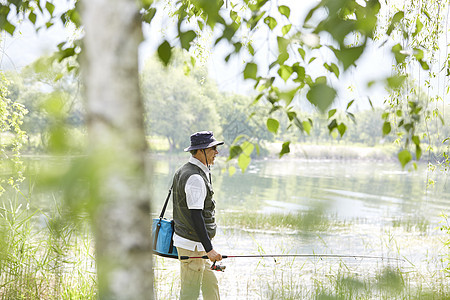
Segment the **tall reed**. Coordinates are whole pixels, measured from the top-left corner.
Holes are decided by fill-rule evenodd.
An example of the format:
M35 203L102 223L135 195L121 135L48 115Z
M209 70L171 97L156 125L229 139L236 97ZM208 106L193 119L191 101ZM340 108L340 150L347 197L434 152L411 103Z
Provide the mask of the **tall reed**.
M89 227L80 224L77 229L70 224L65 223L60 205L56 204L46 211L34 208L18 193L0 203L0 299L95 299L96 282L95 269L90 240Z

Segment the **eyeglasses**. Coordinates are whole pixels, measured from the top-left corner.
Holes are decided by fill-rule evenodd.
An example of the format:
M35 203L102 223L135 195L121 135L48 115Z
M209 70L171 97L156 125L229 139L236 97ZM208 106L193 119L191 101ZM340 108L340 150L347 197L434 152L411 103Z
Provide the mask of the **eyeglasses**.
M216 151L217 147L218 146L214 146L209 148L209 149L213 149L211 150Z

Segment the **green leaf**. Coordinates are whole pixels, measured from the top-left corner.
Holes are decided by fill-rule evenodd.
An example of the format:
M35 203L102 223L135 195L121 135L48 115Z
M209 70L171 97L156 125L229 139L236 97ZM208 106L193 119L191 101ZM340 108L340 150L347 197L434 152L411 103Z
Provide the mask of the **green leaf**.
M46 2L45 6L48 12L49 12L52 17L53 15L53 14L55 7L52 3L48 2Z
M172 48L169 43L168 41L164 41L158 48L157 53L158 51L158 56L165 66L166 66L169 64L171 56L172 56Z
M403 169L406 165L406 164L412 160L412 156L409 150L405 149L401 151L400 151L398 155L398 157Z
M292 101L298 90L298 88L296 88L289 91L283 92L278 93L278 96L280 100L284 100L287 106L288 105L292 102Z
M374 107L372 102L370 98L371 97L367 97L370 107L371 105L372 110L374 110Z
M314 7L310 10L305 18L304 22L303 23L305 24L310 20L313 15L315 11L323 6L323 4L321 1L319 4Z
M206 21L211 28L214 28L215 25L221 18L219 14L220 8L223 4L223 1L198 0L193 0L189 2L194 3L196 7L200 8L204 13L204 14L208 16Z
M289 25L284 25L282 28L282 32L283 36L287 34L290 30L292 26L292 24L287 24Z
M248 155L246 156L251 156L252 153L255 147L254 148L254 144L247 141L246 141L242 143L241 148L244 154Z
M294 116L293 121L295 126L296 126L303 132L305 130L302 123L298 117L296 116Z
M281 52L278 57L277 60L269 67L271 68L277 64L281 65L285 63L284 62L289 58L289 53L285 52Z
M432 19L430 15L426 9L422 8L421 11L428 19L430 21L432 21Z
M336 119L333 119L327 126L329 130L330 134L335 128L337 128L338 125Z
M66 12L61 15L61 20L64 24L68 24L70 22L74 24L75 24L76 27L81 27L82 25L82 23L80 15L77 9L74 8L74 9L67 10Z
M400 64L404 62L407 56L406 54L402 53L403 47L399 44L397 44L392 47L391 52L394 54L396 61L397 64Z
M304 61L306 53L304 49L300 48L298 48L298 51Z
M285 18L289 18L290 16L290 8L288 6L282 5L278 7L278 11L283 15L287 17Z
M382 128L383 136L384 136L388 135L391 131L391 126L390 122L386 121L385 121Z
M245 68L244 71L244 79L255 79L256 81L257 71L257 65L254 63L247 63Z
M255 55L255 51L252 45L249 43L247 46L247 48L250 54L253 56Z
M2 26L4 30L10 34L11 36L13 35L16 28L15 26L6 20L5 19L3 26Z
M277 26L277 20L272 17L268 16L264 19L264 23L272 30Z
M421 22L419 17L417 17L416 20L415 32L411 35L414 37L417 36L420 32L422 30L423 26L422 22Z
M337 139L339 133L338 132L333 130L333 131L330 132L330 134L333 139Z
M324 83L320 83L318 84L314 84L310 89L307 94L307 99L322 112L325 112L328 108L333 102L336 96L336 92L335 90Z
M241 42L237 42L233 44L234 48L235 48L234 52L236 53L240 52L240 51L242 47L243 46Z
M66 58L71 57L76 55L75 48L73 47L68 48L63 50L60 50L57 54L58 58L58 62L60 62Z
M269 131L275 134L278 132L279 126L279 121L275 119L271 118L269 118L266 123L266 125Z
M328 111L328 119L329 119L335 114L337 110L336 109L332 109Z
M229 176L233 176L236 172L236 168L233 166L229 166L228 170Z
M425 62L425 61L421 60L419 62L421 65L422 69L426 71L430 69L429 65Z
M294 72L297 74L297 78L294 79L295 82L303 82L303 81L305 78L306 73L305 68L301 66L297 63L295 63L292 67Z
M422 150L420 146L418 145L416 145L416 160L420 160L420 159L422 155Z
M255 144L256 152L257 155L260 155L260 148L258 144Z
M286 82L292 74L293 72L293 70L291 66L284 65L280 65L280 67L278 71L278 73L282 79Z
M189 50L190 46L191 46L191 42L195 39L197 35L196 34L193 30L190 30L186 32L180 32L180 39L181 45L183 49Z
M237 12L236 11L230 10L230 18L234 21L236 21L238 18L239 17Z
M146 9L146 10L150 8L150 7L153 3L153 0L141 0L141 2L142 8Z
M150 24L156 13L156 8L151 8L147 10L143 16L143 21L149 24Z
M31 11L29 14L28 18L35 26L37 16L36 15L35 13Z
M357 124L355 115L354 114L350 112L346 112L346 113L349 119L350 118L353 122L355 124Z
M339 133L341 137L344 135L347 129L347 127L344 123L340 123L337 127Z
M398 11L393 17L390 25L386 33L387 35L391 35L391 34L395 27L397 23L399 23L404 17L404 12L402 11Z
M269 112L269 115L278 110L282 108L282 106L278 105L274 105Z
M421 60L424 58L424 51L422 49L414 48L414 54L413 54L416 59L420 61Z
M277 41L279 53L288 52L287 49L287 48L289 44L289 40L285 38L278 36L277 39Z
M333 50L335 54L339 61L341 61L344 67L344 70L346 70L352 65L356 62L356 61L362 54L365 48L365 44L361 46L345 48L344 46L341 50L335 49Z
M325 63L324 62L324 67L329 71L335 74L335 75L338 79L340 74L339 68L336 64L332 63L331 64Z
M290 111L288 113L287 111L287 115L290 122L291 121L297 116L296 112Z
M249 165L251 161L251 158L245 154L243 153L239 155L238 160L238 164L242 171L244 173L247 168Z
M279 158L280 158L284 155L288 153L290 153L290 141L287 141L282 144L282 149L279 154Z
M417 146L420 146L420 138L418 136L414 135L412 138L413 143Z
M355 99L351 100L347 105L346 111L347 110L351 107L355 100Z
M327 82L327 77L325 76L320 76L316 78L315 81L316 84L326 84Z
M235 145L230 147L228 160L230 160L241 154L243 152L242 148L238 145Z
M305 131L309 136L312 128L312 124L308 121L303 121L302 123L304 131Z
M406 75L394 75L396 76L388 77L387 80L388 86L393 89L397 89L401 87L405 81L406 79Z

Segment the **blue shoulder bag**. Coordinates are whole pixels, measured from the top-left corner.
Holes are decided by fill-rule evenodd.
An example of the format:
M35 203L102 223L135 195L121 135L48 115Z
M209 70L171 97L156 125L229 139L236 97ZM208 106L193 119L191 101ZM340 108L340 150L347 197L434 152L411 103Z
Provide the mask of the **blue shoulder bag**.
M152 226L153 248L153 253L160 256L165 257L174 258L178 258L178 253L176 248L173 244L173 239L172 239L174 231L174 221L163 218L172 190L171 188L166 199L162 210L159 218L153 219Z

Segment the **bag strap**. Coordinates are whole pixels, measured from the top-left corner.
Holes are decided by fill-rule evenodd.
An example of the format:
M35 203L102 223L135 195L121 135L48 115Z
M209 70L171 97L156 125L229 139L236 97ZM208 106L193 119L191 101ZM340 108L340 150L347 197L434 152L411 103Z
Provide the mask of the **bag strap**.
M172 192L172 188L170 188L166 199L160 215L159 218L162 219L163 217L168 204L168 202Z
M172 182L172 184L168 192L168 194L162 209L161 213L159 217L161 220L164 217L165 211L167 207L168 203L169 200L173 189L173 183L175 182Z

